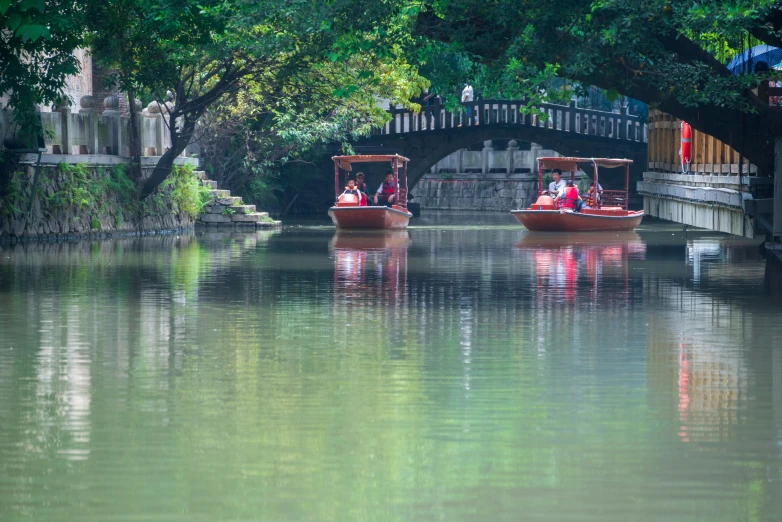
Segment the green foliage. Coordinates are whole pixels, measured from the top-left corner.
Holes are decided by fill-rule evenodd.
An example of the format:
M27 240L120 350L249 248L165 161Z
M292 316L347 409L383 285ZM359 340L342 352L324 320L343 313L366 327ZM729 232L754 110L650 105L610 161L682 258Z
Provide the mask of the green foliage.
M200 179L193 174L193 165L176 165L171 174L158 188L155 194L143 202L142 207L144 215L155 215L168 212L169 205L172 212L177 213L183 213L194 219L203 209L209 199L209 189L203 186Z
M80 2L76 0L0 0L0 96L8 95L8 105L14 109L14 116L19 126L20 137L24 140L26 146L33 146L35 134L40 126L33 108L36 104L52 102L62 97L66 78L78 71L79 64L72 52L82 43L83 29Z

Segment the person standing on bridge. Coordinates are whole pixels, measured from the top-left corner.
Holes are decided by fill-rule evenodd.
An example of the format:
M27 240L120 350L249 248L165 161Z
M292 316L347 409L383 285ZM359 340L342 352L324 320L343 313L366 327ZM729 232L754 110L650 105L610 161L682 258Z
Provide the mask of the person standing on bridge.
M474 94L473 87L467 82L466 82L463 89L461 99L462 103L466 104L471 103L474 98ZM468 122L472 118L472 105L467 105L466 110ZM460 113L460 124L457 126L461 127L463 123L463 113Z

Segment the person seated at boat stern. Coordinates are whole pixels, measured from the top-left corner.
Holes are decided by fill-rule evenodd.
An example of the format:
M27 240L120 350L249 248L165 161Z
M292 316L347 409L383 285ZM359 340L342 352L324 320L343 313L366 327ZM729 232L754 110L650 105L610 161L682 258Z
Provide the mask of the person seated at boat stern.
M566 185L566 181L561 178L562 173L560 169L553 169L552 174L553 181L549 184L548 189L548 195L555 198L565 189Z
M375 195L374 200L375 205L381 204L390 208L396 201L396 183L394 180L394 176L392 171L388 171L385 176L385 179L378 188ZM381 203L378 203L380 199Z
M591 182L583 200L583 208L592 209L597 208L598 195L597 194L598 190L596 187L594 182Z
M556 200L563 211L577 211L581 210L582 201L578 193L578 190L572 181L567 181L563 192L557 196Z
M368 186L365 182L365 176L363 172L358 172L356 175L356 189L360 191L360 206L367 206L368 202L369 194Z

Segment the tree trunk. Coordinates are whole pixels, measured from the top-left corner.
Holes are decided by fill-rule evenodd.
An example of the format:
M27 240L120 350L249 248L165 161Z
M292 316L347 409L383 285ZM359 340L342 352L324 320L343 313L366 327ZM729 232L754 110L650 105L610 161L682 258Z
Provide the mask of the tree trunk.
M135 102L136 100L132 91L128 89L127 96L128 96L130 120L129 125L129 144L131 160L129 170L130 178L135 182L137 186L141 183L141 155L142 157L140 134L138 119L138 113Z
M141 191L141 200L150 195L156 190L158 186L164 182L171 172L175 159L184 151L193 135L195 128L195 121L190 121L186 118L181 132L177 132L175 114L170 114L170 131L172 143L171 148L162 155L158 161L150 177L145 182Z

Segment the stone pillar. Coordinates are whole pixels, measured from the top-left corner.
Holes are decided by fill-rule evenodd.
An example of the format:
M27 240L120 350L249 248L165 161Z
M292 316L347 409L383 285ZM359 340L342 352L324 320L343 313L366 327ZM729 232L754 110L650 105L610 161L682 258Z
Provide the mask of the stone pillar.
M484 143L484 147L482 150L482 173L487 174L489 170L490 161L489 160L490 156L493 151L492 141L487 139Z
M145 119L150 121L145 121L142 130L144 149L144 156L158 156L163 154L163 122L161 112L161 105L156 101L152 101L142 113ZM148 136L148 132L152 132L152 136ZM154 146L149 146L150 143L154 143Z
M52 111L60 114L61 122L61 139L59 144L53 144L53 154L70 154L70 141L69 132L71 111L69 101L67 98L63 98L58 101Z
M457 170L458 173L462 173L464 172L463 161L463 153L465 149L460 149L455 153L458 155Z
M87 131L87 154L98 154L97 112L95 106L94 97L90 95L85 95L80 100L80 107L79 114L84 116L86 120L85 127Z
M530 158L532 163L531 170L532 173L537 175L538 171L538 166L537 159L541 154L542 150L542 146L535 143L531 143L530 152Z
M105 143L100 144L103 148L100 152L105 154L122 155L123 131L124 131L119 106L119 98L115 95L110 95L103 99L104 110L102 115L107 129Z
M514 161L514 154L518 149L518 143L514 140L509 140L507 148L507 174L509 175L513 173L515 168Z

